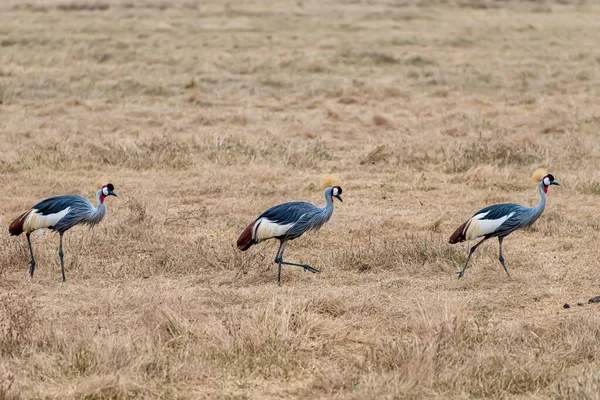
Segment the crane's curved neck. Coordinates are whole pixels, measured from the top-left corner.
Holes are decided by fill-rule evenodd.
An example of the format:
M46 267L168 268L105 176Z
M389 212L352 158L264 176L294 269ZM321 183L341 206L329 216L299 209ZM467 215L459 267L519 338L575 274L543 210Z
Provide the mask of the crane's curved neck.
M103 195L102 190L99 190L96 195L97 206L94 210L89 217L90 223L92 225L99 223L103 218L106 212L106 207L104 201L105 196Z
M333 201L330 188L329 188L324 191L324 195L326 202L325 206L322 208L327 214L330 217L333 212L334 207L333 205Z
M97 191L96 198L97 207L104 206L104 201L105 197L102 192L102 189L101 189Z
M540 195L540 198L538 203L536 207L534 207L534 215L537 217L535 218L539 217L544 210L546 203L546 192L545 190L546 188L542 180L542 182L540 182L538 186L538 190Z

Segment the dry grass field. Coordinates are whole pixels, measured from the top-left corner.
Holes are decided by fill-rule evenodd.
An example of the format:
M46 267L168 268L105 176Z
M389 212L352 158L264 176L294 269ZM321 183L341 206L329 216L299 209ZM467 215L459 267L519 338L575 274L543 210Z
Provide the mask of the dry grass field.
M66 284L61 284L57 234L33 236L38 265L33 281L29 277L26 238L0 235L0 399L112 399L143 398L195 399L556 398L600 398L600 306L586 303L600 292L599 254L600 148L600 4L592 1L528 2L459 0L451 2L397 0L201 1L4 0L0 2L0 225L5 229L15 217L44 197L71 193L93 198L97 179L109 177L120 197L109 198L106 219L91 231L79 226L65 234ZM318 181L329 172L342 180L344 204L337 203L332 219L319 233L309 234L287 245L286 259L313 264L321 275L284 267L282 287L276 287L275 242L270 240L242 254L234 248L238 234L266 208L285 201L304 200L324 204ZM497 240L479 248L463 280L455 279L468 247L446 243L453 230L479 208L499 201L536 205L538 192L528 176L544 165L563 186L551 188L545 213L531 229L508 236L504 248L510 279L497 261Z

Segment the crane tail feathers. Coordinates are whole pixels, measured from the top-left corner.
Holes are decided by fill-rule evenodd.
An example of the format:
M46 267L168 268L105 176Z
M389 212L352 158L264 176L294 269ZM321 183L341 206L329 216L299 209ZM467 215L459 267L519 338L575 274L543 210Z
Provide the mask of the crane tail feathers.
M468 220L459 226L449 239L449 244L453 244L465 241L466 239L466 231L467 226L470 221L471 220Z
M244 251L248 250L250 247L256 243L252 236L252 232L255 224L255 220L249 225L247 226L241 234L237 241L237 246L239 250Z
M24 230L23 228L25 221L31 210L22 214L18 217L10 224L9 228L9 232L11 236L17 236L21 234Z

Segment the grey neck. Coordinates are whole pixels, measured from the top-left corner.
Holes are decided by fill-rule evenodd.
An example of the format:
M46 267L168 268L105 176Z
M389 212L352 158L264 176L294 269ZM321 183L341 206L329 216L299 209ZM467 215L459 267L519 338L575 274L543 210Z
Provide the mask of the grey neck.
M322 209L330 216L332 213L334 208L333 204L332 195L332 188L330 187L326 189L325 188L324 195L326 202L325 206Z
M535 218L539 217L542 213L544 210L546 203L546 194L544 190L545 185L544 185L543 181L541 181L538 186L538 190L540 195L540 198L538 203L536 207L534 207L534 212Z
M96 198L97 206L94 211L93 211L89 217L90 223L92 225L99 223L103 218L106 212L106 206L101 201L102 189L97 192Z

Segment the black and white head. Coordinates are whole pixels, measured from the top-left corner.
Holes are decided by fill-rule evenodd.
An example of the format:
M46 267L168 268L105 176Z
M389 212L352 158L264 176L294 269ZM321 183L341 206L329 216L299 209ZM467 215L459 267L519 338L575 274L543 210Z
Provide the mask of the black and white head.
M551 174L549 174L545 176L542 181L543 181L544 185L546 188L552 185L561 185L553 178L555 177Z
M340 185L340 181L335 177L331 175L326 175L321 182L321 190L325 190L324 194L327 200L331 200L333 203L333 199L336 198L341 202L343 202L341 197L342 189Z
M548 174L544 169L538 169L533 173L532 178L535 182L539 182L543 187L545 193L547 193L548 189L549 186L554 185L561 185L557 182L552 174Z
M332 187L331 188L331 199L333 202L333 198L337 198L340 202L343 202L341 195L343 191L341 186L334 186Z
M105 198L109 196L113 196L117 197L117 195L114 191L114 186L112 183L108 183L104 185L103 185L101 189L99 191L99 200L102 205L105 199Z

